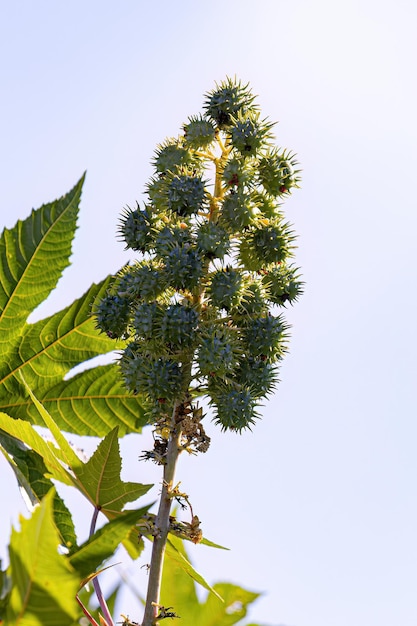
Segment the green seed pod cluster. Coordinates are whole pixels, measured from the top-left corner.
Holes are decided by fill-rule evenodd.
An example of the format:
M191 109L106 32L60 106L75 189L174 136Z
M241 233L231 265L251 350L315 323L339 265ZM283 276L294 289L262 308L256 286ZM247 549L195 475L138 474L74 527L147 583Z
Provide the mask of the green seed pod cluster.
M252 426L259 416L258 407L277 385L278 366L286 350L289 328L277 308L296 301L303 289L297 269L292 264L295 237L282 212L281 199L299 185L299 173L293 154L273 146L272 124L261 117L255 98L248 86L229 78L206 94L202 113L189 117L180 137L168 139L157 147L152 163L154 172L146 188L147 199L144 208L126 209L121 218L119 234L127 247L140 255L136 262L124 268L115 281L111 291L98 306L96 313L98 327L110 336L125 339L127 344L120 358L120 366L126 385L133 393L140 394L149 410L150 422L168 418L178 405L187 406L191 398L206 396L213 411L213 419L225 430L241 431Z

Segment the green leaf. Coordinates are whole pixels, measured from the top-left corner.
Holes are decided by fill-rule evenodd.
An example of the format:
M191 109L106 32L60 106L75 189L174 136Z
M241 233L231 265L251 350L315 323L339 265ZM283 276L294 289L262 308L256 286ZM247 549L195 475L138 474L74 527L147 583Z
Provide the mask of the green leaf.
M48 492L54 486L51 480L45 477L48 470L41 456L35 451L30 449L20 441L0 430L0 449L8 461L16 476L20 487L26 494L32 506L36 505ZM69 548L76 546L76 536L71 514L60 496L56 493L54 499L54 519L62 539L62 544ZM7 453L3 445L6 444L8 452Z
M93 313L95 306L109 290L113 277L108 277L97 285L93 284L83 296L64 309L31 325L27 323L28 316L54 289L64 268L68 266L84 176L71 192L62 198L33 211L26 220L20 221L11 229L5 229L0 238L0 345L3 357L0 363L0 410L18 418L38 424L42 422L28 395L22 387L19 374L22 373L40 401L47 404L49 411L61 429L77 434L103 436L113 427L120 426L120 436L130 432L138 432L146 422L140 400L125 390L117 367L113 364L106 369L92 367L87 373L65 380L66 375L77 365L87 364L90 359L119 349L125 344L121 341L115 341L98 331Z
M20 377L24 386L37 410L42 420L42 426L46 426L49 430L54 438L59 447L55 449L55 453L63 463L68 464L74 473L77 467L82 466L83 462L74 451L70 444L68 442L58 426L45 408L36 397L33 392L27 384L21 372L20 373Z
M133 501L145 494L153 486L134 482L122 482L120 476L122 463L118 439L118 430L116 426L101 442L88 462L74 469L78 480L85 494L96 508L100 509L103 513L110 516L120 511L127 502Z
M38 453L43 459L51 478L57 479L65 484L73 486L74 480L70 473L65 469L61 463L59 450L50 442L46 442L34 429L32 425L27 422L20 420L16 420L5 414L0 412L0 428L11 435L15 436Z
M118 366L114 364L109 364L86 370L45 390L45 388L37 389L37 396L62 430L80 435L92 435L101 437L108 433L111 428L118 426L120 437L130 432L139 432L147 421L138 398L127 391L121 378ZM0 401L3 405L2 409L14 417L24 419L28 418L37 425L40 421L39 415L30 399L20 394Z
M174 611L181 617L181 626L227 626L239 623L246 616L248 606L258 598L259 594L244 589L239 586L228 583L216 583L210 589L214 593L209 593L205 601L200 602L196 593L195 582L179 560L175 561L171 558L165 560L162 581L161 599L160 603L164 606L172 606ZM174 539L177 553L182 555L187 562L190 562L183 543L180 539Z
M54 386L75 366L96 356L121 347L124 343L111 341L106 335L97 333L95 322L91 314L94 303L105 295L113 278L108 277L98 284L93 284L82 297L76 300L69 306L51 316L32 324L25 324L21 331L21 335L11 355L11 362L0 362L0 394L4 396L19 390L20 383L17 373L22 372L31 388L34 382L39 386L39 378L46 387Z
M117 548L128 536L132 528L136 523L140 517L146 513L149 507L142 507L144 508L124 512L101 528L86 542L77 549L69 558L70 563L79 573L83 579L92 573L102 564L104 560L112 556Z
M207 590L214 594L221 602L221 597L194 568L190 562L180 539L172 538L168 539L166 547L166 556L171 560L192 579Z
M231 626L241 621L247 614L247 607L257 599L260 594L246 590L236 585L229 583L217 583L213 587L223 599L224 603L220 603L212 594L208 595L206 601L201 607L201 618L200 625L205 626L221 624L221 626Z
M96 450L89 460L85 463L79 458L49 414L30 389L21 376L24 385L31 397L43 421L43 425L49 429L58 446L51 443L47 444L34 429L30 424L21 420L14 420L4 413L0 413L0 429L16 436L42 456L52 478L77 487L95 507L111 518L116 513L120 512L126 503L136 500L147 492L153 486L134 482L123 482L120 477L122 463L120 452L117 427L112 430L100 443ZM64 468L63 464L70 467L71 474Z
M224 550L228 550L230 549L219 544L213 542L203 537L203 539L199 543L202 545L206 545L206 546L218 549Z
M12 579L12 590L6 613L6 623L22 626L70 626L80 613L75 599L79 584L79 577L69 563L67 557L58 553L60 538L53 520L53 491L50 491L30 519L21 518L21 531L13 529L9 548L10 562L9 573Z
M56 285L64 268L68 266L71 246L75 231L81 193L84 180L84 175L70 192L58 200L33 211L25 221L19 221L11 230L5 228L0 238L0 343L3 355L14 343L15 338L19 336L28 316L50 293Z

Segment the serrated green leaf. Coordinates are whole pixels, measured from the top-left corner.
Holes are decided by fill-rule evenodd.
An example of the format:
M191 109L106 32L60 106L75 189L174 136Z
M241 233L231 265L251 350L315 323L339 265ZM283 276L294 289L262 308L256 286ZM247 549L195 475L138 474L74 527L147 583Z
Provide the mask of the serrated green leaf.
M34 485L39 481L46 481L52 486L52 482L45 478L45 474L47 469L41 457L27 447L23 442L0 430L0 449L15 474L20 489L31 506L35 506L39 500L34 487L32 487L30 479L30 467L33 467L32 476ZM43 470L40 475L36 470L38 458ZM33 457L33 461L31 463L31 457Z
M206 601L201 607L199 625L204 626L221 624L221 626L231 626L241 621L247 614L247 607L257 599L260 594L246 590L239 586L228 583L216 583L213 587L223 599L222 604L211 594L208 595Z
M203 538L200 543L201 545L205 545L208 547L210 547L223 550L230 550L230 549L219 544L213 542L203 537Z
M110 516L120 511L127 502L133 501L146 493L153 486L134 482L123 482L120 478L122 462L120 452L117 426L103 439L88 462L74 469L77 478L85 494L96 508L100 509L103 513Z
M171 558L165 560L162 581L162 586L160 603L164 606L172 606L174 611L180 616L182 626L228 626L238 623L246 616L248 606L258 598L259 594L244 589L239 586L228 583L215 583L211 589L214 593L209 593L205 601L200 602L196 593L195 583L179 560L175 561ZM189 558L186 551L184 542L174 538L176 551L189 562Z
M22 388L20 378L22 373L29 386L37 391L37 396L46 407L62 430L81 435L103 436L112 427L119 425L121 435L130 432L139 432L146 421L139 399L128 393L122 382L118 367L114 364L92 368L67 380L62 379L73 367L90 359L113 350L121 346L122 342L115 342L97 331L91 313L92 303L104 295L111 281L109 277L98 285L92 285L84 296L62 311L49 318L25 327L21 343L0 366L0 409L17 418L28 419L36 424L42 424L37 411L27 393Z
M34 429L32 425L22 420L17 420L12 418L4 413L0 412L0 428L11 435L15 436L38 453L43 459L51 477L60 481L68 485L74 485L74 480L70 473L62 466L59 456L62 456L54 445L50 442L46 442Z
M86 542L80 546L76 552L72 553L69 559L70 563L79 573L83 579L95 571L103 562L103 561L111 556L119 545L125 540L140 517L146 513L150 506L139 509L126 511L120 514L114 519L101 528Z
M61 382L49 389L39 388L36 395L62 430L76 434L103 437L111 429L118 425L120 437L131 432L140 432L147 421L138 398L127 391L121 378L118 366L114 364L109 364L86 370L69 379ZM24 419L29 418L34 423L40 423L39 415L30 398L21 394L0 401L3 410L14 417Z
M220 595L209 584L203 577L203 576L196 571L189 560L182 543L179 539L172 537L167 541L166 550L166 556L173 561L192 579L204 588L212 593L221 601L222 599Z
M8 461L15 474L20 487L25 493L32 506L36 505L48 492L54 486L52 481L44 476L49 472L41 456L35 451L30 449L20 441L0 430L0 449ZM76 546L76 537L75 530L71 514L60 496L56 492L54 500L54 519L62 539L62 544L69 548Z
M182 625L184 619L190 623L199 624L198 618L199 604L194 579L184 569L182 564L177 560L170 558L166 558L164 562L161 593L161 599L160 601L163 606L173 606L176 612L180 615ZM176 552L180 554L189 562L188 556L182 541L177 539L172 540L172 547L175 543Z
M30 519L20 518L21 531L13 529L9 548L10 562L9 573L12 579L12 590L7 607L6 623L22 626L70 626L79 613L75 597L79 584L79 577L68 561L67 557L58 553L60 538L53 520L53 491L50 491Z
M42 426L48 428L58 445L55 453L62 462L66 464L75 472L77 467L82 466L83 462L77 455L62 433L60 429L43 405L39 401L24 379L22 372L20 372L20 378L25 388L37 410L42 420Z
M51 293L68 262L75 230L83 179L67 195L32 212L26 220L17 222L14 228L4 230L0 238L0 345L3 357L0 363L0 410L20 419L43 424L28 395L21 386L19 374L22 373L40 401L48 404L47 408L61 429L75 434L102 436L115 426L120 426L120 436L130 432L139 432L146 421L140 400L125 390L117 367L113 365L106 369L92 368L87 372L65 381L65 376L77 365L87 364L90 359L119 349L125 344L121 341L115 341L98 331L93 313L95 306L107 293L113 277L109 276L97 285L92 285L83 296L66 308L47 318L32 324L27 323L28 316Z
M63 482L76 486L91 503L95 507L110 517L116 513L120 512L126 503L136 500L147 492L153 486L134 482L123 482L120 478L122 462L119 445L118 428L114 428L100 443L91 458L85 463L79 458L49 414L26 384L21 375L23 383L43 420L43 425L47 427L55 439L58 447L51 442L47 444L33 428L30 424L21 420L15 420L4 413L0 413L0 429L17 436L42 456L52 477ZM72 473L68 472L62 464L68 465Z
M0 344L3 354L9 351L15 340L19 336L28 316L50 293L56 285L64 268L68 266L72 242L75 230L81 192L84 180L84 175L71 191L63 197L32 212L26 220L20 221L11 229L4 229L0 239Z
M111 275L98 284L93 284L82 296L67 307L51 316L32 324L24 324L19 341L7 361L3 360L0 364L0 397L21 392L18 373L22 372L29 386L40 386L39 381L48 388L61 381L72 368L92 358L124 346L122 342L116 342L110 339L104 334L97 331L92 313L95 302L100 300L106 293L112 280Z

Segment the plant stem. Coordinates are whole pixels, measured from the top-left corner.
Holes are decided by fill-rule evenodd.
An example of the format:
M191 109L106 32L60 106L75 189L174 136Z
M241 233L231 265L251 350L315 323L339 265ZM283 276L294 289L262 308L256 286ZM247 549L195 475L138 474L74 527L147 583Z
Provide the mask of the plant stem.
M105 599L102 592L98 579L99 578L94 577L92 583L101 609L103 613L103 616L108 626L115 626L113 621ZM94 513L92 519L90 527L90 536L91 538L94 534L97 520L99 512L99 508L95 507Z
M166 458L166 464L164 465L163 480L158 512L155 521L155 535L153 544L145 609L142 626L153 626L157 617L164 557L169 526L169 517L171 506L170 488L172 488L174 479L176 466L180 451L179 438L180 440L180 432L178 432L178 427L175 423L175 405L172 422L172 430L168 442Z

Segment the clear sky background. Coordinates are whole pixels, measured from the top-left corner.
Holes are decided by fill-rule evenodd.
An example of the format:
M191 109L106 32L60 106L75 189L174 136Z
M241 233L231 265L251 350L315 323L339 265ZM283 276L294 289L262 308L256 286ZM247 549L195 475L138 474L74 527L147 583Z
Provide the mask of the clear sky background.
M229 553L196 546L191 559L210 582L225 580L265 593L250 613L255 621L288 626L414 626L417 622L417 588L416 319L416 175L417 167L416 36L417 10L414 0L293 0L228 0L160 2L77 0L67 3L49 0L0 2L0 225L10 227L33 208L64 194L88 170L71 266L41 314L57 311L130 258L115 235L121 209L142 199L155 144L177 134L189 115L200 112L203 94L228 75L250 82L265 115L276 121L277 144L296 151L303 170L302 188L286 202L286 213L299 235L297 261L302 267L307 290L299 303L287 312L292 328L291 348L281 370L281 383L252 434L224 435L210 423L207 427L214 440L208 454L181 460L178 477L191 499L207 537L231 548ZM9 467L1 460L2 499L0 557L5 558L10 525L24 509ZM158 467L136 461L150 433L123 440L125 480L159 481ZM90 514L76 502L79 534L87 534ZM142 585L144 572L125 561L132 584ZM127 594L119 609L138 619L134 601Z

